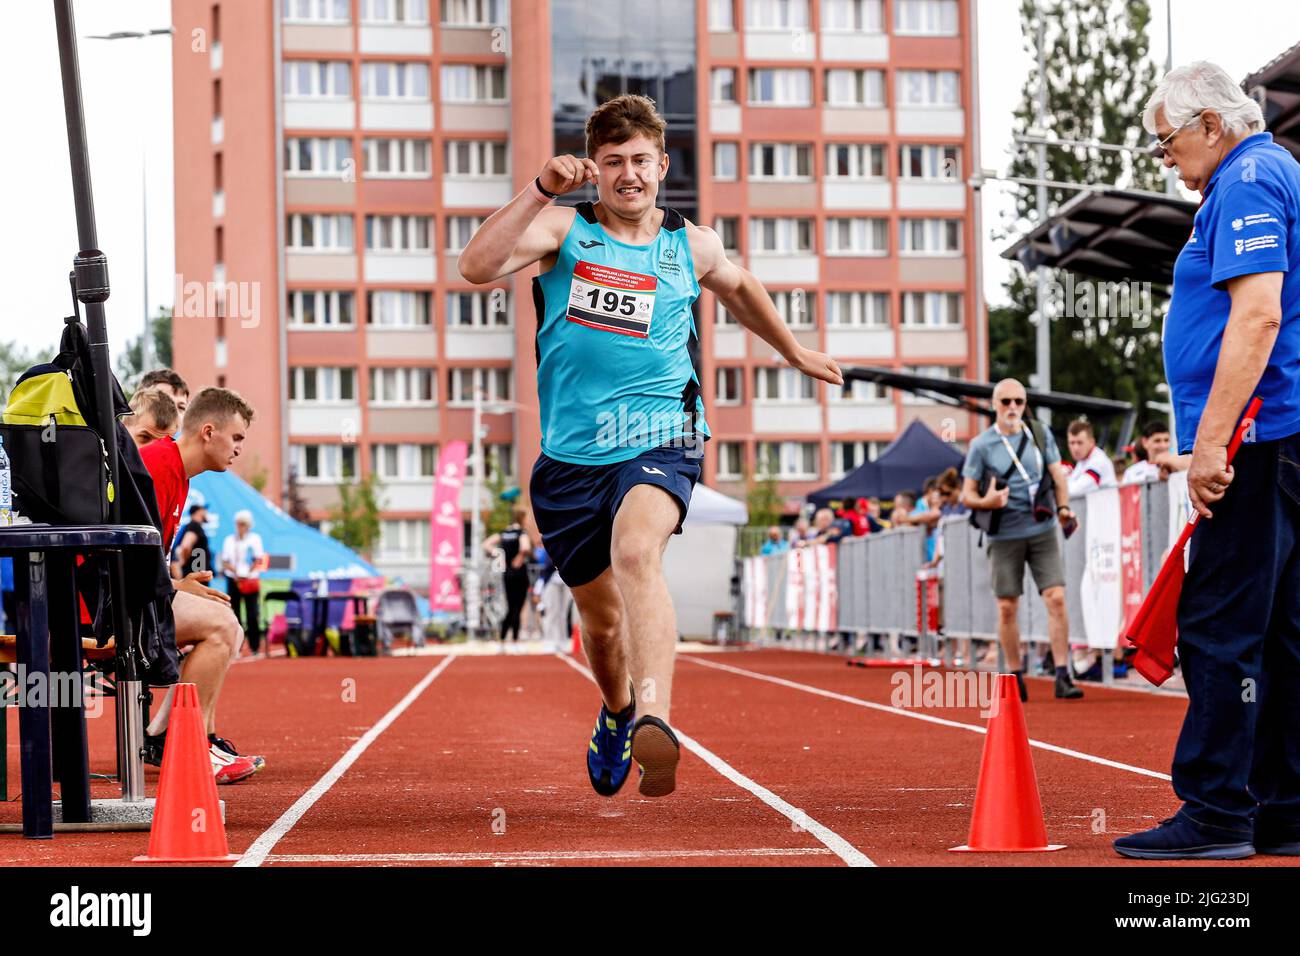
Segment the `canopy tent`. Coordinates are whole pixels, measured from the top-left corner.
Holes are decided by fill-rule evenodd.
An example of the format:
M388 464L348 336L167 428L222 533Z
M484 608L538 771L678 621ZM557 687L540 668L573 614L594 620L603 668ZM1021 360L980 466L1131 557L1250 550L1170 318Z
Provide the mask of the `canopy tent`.
M746 505L702 484L697 484L693 490L687 515L683 524L723 524L743 526L748 522L748 513Z
M234 514L240 510L248 510L253 516L255 532L261 536L265 550L271 559L271 566L263 575L269 578L349 578L382 576L371 564L340 542L294 519L263 497L250 485L232 473L207 472L192 479L182 521L182 529L188 518L190 504L203 503L209 512L204 528L212 551L218 554L226 535L234 533Z
M919 490L926 478L937 475L949 467L960 469L965 457L951 445L942 440L917 419L873 461L864 464L836 483L808 494L808 500L820 507L835 501L852 501L860 497L890 498L903 490Z

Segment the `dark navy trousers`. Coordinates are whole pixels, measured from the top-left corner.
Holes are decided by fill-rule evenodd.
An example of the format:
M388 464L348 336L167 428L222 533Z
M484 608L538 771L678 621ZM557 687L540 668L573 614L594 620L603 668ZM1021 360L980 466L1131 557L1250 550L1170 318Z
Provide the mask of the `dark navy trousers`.
M1192 538L1190 562L1178 609L1179 654L1189 702L1173 761L1172 778L1175 793L1185 802L1179 814L1217 835L1249 839L1261 825L1292 840L1300 839L1300 433L1277 441L1243 443L1234 460L1234 480L1208 520L1202 520Z

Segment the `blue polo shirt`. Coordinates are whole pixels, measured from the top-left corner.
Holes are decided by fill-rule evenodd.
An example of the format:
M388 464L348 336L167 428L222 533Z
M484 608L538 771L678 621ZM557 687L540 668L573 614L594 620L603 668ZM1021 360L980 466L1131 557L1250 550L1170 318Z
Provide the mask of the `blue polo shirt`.
M1166 374L1172 394L1180 452L1190 452L1211 387L1231 306L1226 282L1242 275L1270 272L1285 272L1281 297L1282 325L1266 369L1255 392L1264 400L1256 428L1256 440L1269 441L1300 432L1300 163L1267 132L1246 137L1225 156L1207 184L1188 239L1175 264L1171 298L1164 324L1163 346Z

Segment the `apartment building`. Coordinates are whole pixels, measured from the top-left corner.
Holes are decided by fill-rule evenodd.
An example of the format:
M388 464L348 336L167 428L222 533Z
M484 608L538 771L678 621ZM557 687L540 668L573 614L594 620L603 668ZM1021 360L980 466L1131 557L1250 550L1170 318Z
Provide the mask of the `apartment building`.
M664 202L717 229L735 258L760 276L798 339L849 364L876 364L982 378L985 317L977 264L978 197L964 184L977 156L973 0L662 0L654 4L548 0L173 0L177 272L176 365L190 382L236 387L259 409L239 471L280 502L290 468L314 520L326 520L340 482L374 472L383 482L383 529L375 563L418 583L427 571L433 469L442 444L471 438L474 390L482 389L487 466L524 486L539 446L530 274L478 288L458 276L456 256L478 224L522 187L554 152L582 152L582 121L598 101L625 91L652 95L670 123ZM705 398L715 440L708 444L704 481L740 495L745 474L770 465L791 497L837 478L882 448L915 416L960 441L979 426L968 415L869 389L843 390L801 380L705 295L698 305Z

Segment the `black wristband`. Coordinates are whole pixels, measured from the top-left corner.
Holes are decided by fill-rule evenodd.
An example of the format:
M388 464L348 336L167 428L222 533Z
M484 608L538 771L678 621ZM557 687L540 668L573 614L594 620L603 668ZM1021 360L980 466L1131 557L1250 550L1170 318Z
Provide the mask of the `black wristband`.
M536 177L534 183L539 192L549 199L554 200L559 196L545 189L540 182L540 177Z

